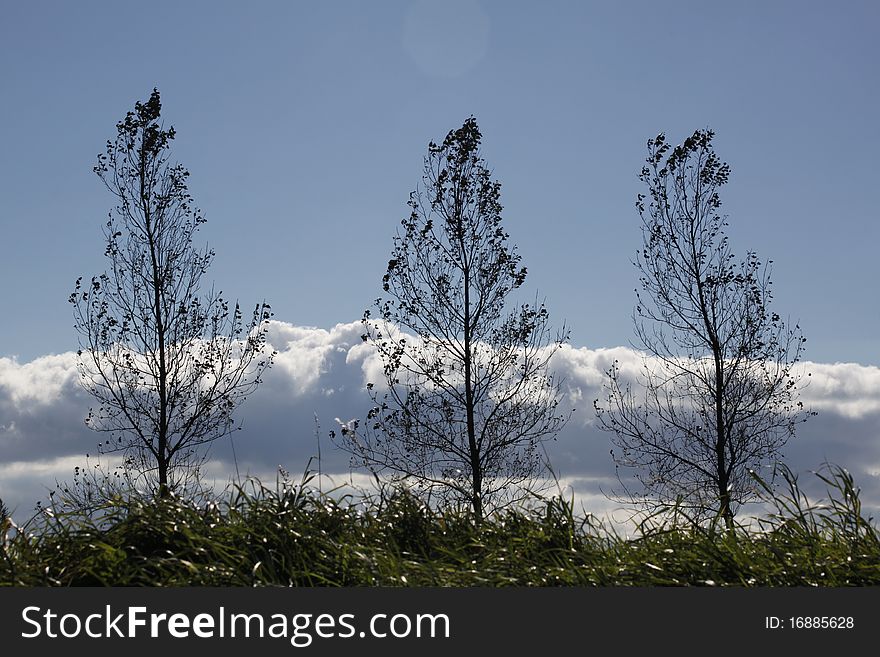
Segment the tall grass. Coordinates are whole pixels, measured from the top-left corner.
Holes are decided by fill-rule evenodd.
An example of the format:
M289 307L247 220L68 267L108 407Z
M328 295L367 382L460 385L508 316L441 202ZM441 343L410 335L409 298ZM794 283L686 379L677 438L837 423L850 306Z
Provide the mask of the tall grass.
M781 471L786 487L779 493L758 479L771 511L756 522L728 531L713 523L698 523L680 511L646 517L634 537L624 537L589 515L576 514L572 501L558 496L492 515L477 528L467 508L433 508L407 492L386 490L361 498L321 493L312 486L310 474L297 484L280 477L271 488L254 479L233 487L218 499L199 503L177 498L156 501L117 492L94 497L88 508L63 495L17 532L7 526L0 540L0 584L21 586L140 585L299 586L513 586L793 585L834 586L880 584L880 540L877 527L862 515L857 489L847 471L829 465L817 474L828 490L828 500L810 503L790 470Z

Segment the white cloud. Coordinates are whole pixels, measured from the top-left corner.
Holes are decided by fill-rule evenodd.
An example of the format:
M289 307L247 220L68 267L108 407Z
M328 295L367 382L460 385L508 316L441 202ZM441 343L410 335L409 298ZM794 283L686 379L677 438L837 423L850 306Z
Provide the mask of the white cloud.
M269 325L268 342L278 351L273 366L273 372L284 374L296 395L301 396L313 392L316 388L323 392L336 389L332 386L320 385L323 376L328 374L329 362L334 354L349 354L362 342L361 335L362 331L360 323L338 324L329 331L314 327L299 327L281 322L274 321Z
M6 397L19 408L30 408L48 405L54 402L66 391L78 384L79 375L76 369L76 355L70 351L64 354L43 356L25 364L19 364L16 359L0 358L0 396Z
M859 419L880 413L880 368L852 363L828 363L802 362L796 366L795 373L803 378L800 399L813 410L833 413L852 419ZM591 403L598 395L593 393L600 390L608 370L616 360L623 381L638 382L644 360L643 354L634 349L623 347L595 350L565 346L554 356L554 365L557 371L567 378L573 398L583 399Z
M321 450L323 472L348 478L348 457L329 442L328 431L337 428L333 418L347 419L364 416L370 404L364 385L382 382L382 364L370 347L361 340L361 322L339 324L328 330L273 321L268 336L278 355L262 386L238 410L243 429L232 436L239 470L273 478L280 464L297 478L311 457ZM94 455L99 436L89 431L82 422L92 401L79 385L74 353L45 356L24 364L8 358L0 358L0 496L9 504L28 510L57 478L70 477L73 461L81 462L87 452ZM786 460L797 469L816 469L824 459L849 467L863 487L867 506L880 502L880 368L847 363L803 363L804 369L812 374L801 398L820 414L802 426L785 451ZM634 380L641 366L641 354L629 348L594 349L565 346L552 359L554 370L565 379L570 403L576 410L569 425L547 448L559 476L570 484L587 509L597 514L612 507L601 494L612 486L598 483L614 477L607 435L592 426L592 401L600 395L606 371L616 359L626 377ZM212 450L212 475L220 482L235 471L229 439L216 443ZM314 418L317 414L321 429L316 436Z
M21 521L33 514L36 501L46 500L48 495L55 487L57 482L70 481L76 468L89 467L89 460L82 455L77 456L67 456L35 460L0 463L0 495L5 503L12 511L15 518ZM106 464L111 467L115 461L107 458Z
M853 419L857 419L880 413L880 368L873 366L865 366L853 363L842 363L828 364L807 362L802 365L802 371L810 373L808 383L802 394L803 401L815 410L832 412Z

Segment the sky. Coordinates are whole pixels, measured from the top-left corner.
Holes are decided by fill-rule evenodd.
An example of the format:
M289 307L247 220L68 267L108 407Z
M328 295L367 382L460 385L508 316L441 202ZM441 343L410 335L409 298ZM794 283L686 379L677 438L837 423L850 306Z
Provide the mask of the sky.
M808 469L830 455L859 467L867 491L880 489L880 411L877 407L880 330L878 225L874 193L877 177L880 6L873 2L544 2L455 0L398 2L150 2L2 2L0 29L0 144L0 302L6 313L0 325L0 495L28 508L37 486L64 472L96 442L81 424L89 402L70 375L76 340L68 298L76 279L104 271L102 227L113 200L90 169L118 120L155 87L162 93L164 121L177 130L173 156L190 170L190 190L208 221L198 235L218 252L209 276L226 296L250 305L265 298L276 312L278 350L289 357L241 411L245 428L236 439L254 445L253 468L265 473L280 463L297 472L314 447L314 414L326 430L335 418L358 415L364 375L351 351L349 328L379 294L393 234L419 181L426 146L475 115L483 135L483 155L502 187L504 224L530 272L524 288L544 298L554 323L571 327L571 362L596 359L630 344L636 273L631 261L641 241L635 203L646 140L662 131L676 144L699 128L713 128L717 153L733 170L722 196L734 252L754 251L774 261L774 307L802 327L814 380L810 394L825 408L790 446L791 458ZM608 440L591 429L590 403L599 368L590 365L579 380L585 402L557 444L561 470L594 483L609 475ZM217 445L218 473L230 464Z

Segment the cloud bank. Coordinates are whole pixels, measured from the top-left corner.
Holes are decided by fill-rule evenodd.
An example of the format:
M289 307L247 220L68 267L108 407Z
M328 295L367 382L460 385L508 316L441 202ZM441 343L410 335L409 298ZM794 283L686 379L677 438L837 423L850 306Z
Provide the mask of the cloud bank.
M337 428L335 419L363 418L370 405L365 389L366 383L382 381L381 363L370 347L362 342L360 321L337 325L328 330L273 321L268 337L278 354L261 387L237 411L243 429L212 447L210 471L221 484L234 473L233 448L240 474L249 473L273 479L279 464L296 476L320 450L322 471L347 479L350 471L347 455L333 446L328 437L329 430ZM79 387L75 353L44 356L27 363L0 357L0 498L15 511L16 520L27 519L36 501L44 498L56 480L70 479L74 466L83 464L86 454L95 455L99 437L83 424L92 399ZM799 427L798 435L784 449L785 460L796 472L817 469L826 460L850 469L862 489L865 508L880 509L880 368L848 363L806 363L802 367L812 375L800 398L820 414ZM553 358L553 369L565 379L565 389L574 412L568 426L546 447L557 474L572 487L588 512L603 513L615 506L601 494L616 485L608 435L596 429L592 403L600 394L606 371L616 359L623 372L635 376L641 365L642 354L628 348L592 349L565 345Z

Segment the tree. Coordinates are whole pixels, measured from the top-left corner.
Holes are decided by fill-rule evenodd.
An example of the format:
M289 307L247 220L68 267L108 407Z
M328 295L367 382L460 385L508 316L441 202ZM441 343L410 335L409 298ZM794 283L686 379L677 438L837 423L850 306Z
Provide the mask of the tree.
M259 384L261 375L271 363L274 353L266 348L266 324L271 314L268 304L257 304L247 324L237 303L233 308L214 290L202 293L202 279L214 257L212 249L196 250L193 235L206 220L195 207L187 186L188 170L169 161L169 149L176 132L160 123L160 93L154 89L148 101L138 104L117 125L117 133L93 169L118 202L104 229L109 270L84 285L80 277L70 300L74 307L75 327L79 335L79 368L83 385L99 404L90 410L86 423L91 429L112 434L102 445L104 451L123 451L126 463L161 497L186 485L206 457L206 445L234 431L233 411Z
M791 329L771 308L771 263L762 264L754 252L737 262L725 233L726 219L720 215L720 189L729 179L730 167L719 160L712 147L713 131L699 130L671 151L663 133L648 142L648 158L639 178L648 188L648 197L639 193L637 207L642 220L643 247L634 260L642 282L634 314L636 345L646 354L636 392L626 383L618 362L609 370L603 403L595 403L600 428L611 432L617 466L629 467L644 490L637 497L647 503L665 503L677 500L701 513L716 513L731 527L737 506L756 498L750 470L779 457L781 448L795 432L795 425L811 415L797 399L801 377L793 368L801 356L805 340L798 325Z
M458 129L450 132L441 145L430 143L424 165L423 186L409 196L410 215L401 222L383 281L384 298L376 299L377 318L365 311L363 340L376 348L384 367L385 386L382 393L371 383L367 386L374 404L362 433L357 422L343 426L343 445L359 464L398 480L408 480L424 493L469 504L478 523L485 511L517 496L516 488L541 476L545 463L540 452L541 443L558 432L568 417L558 412L560 385L547 370L550 359L566 338L564 329L552 339L545 305L523 304L505 314L507 298L525 283L526 271L501 224L500 183L492 180L480 153L481 134L473 116Z
M0 499L0 551L5 552L5 548L9 539L8 536L11 530L14 526L11 516L11 513L4 503L2 499Z

